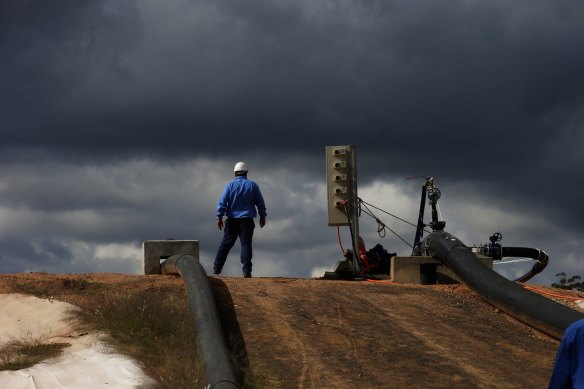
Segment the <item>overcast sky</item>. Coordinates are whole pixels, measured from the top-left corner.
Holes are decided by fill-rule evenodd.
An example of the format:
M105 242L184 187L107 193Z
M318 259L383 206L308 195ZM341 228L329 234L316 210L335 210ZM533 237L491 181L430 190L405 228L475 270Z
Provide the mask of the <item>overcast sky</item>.
M326 225L325 145L356 145L360 195L364 200L412 222L416 222L422 180L405 180L406 175L433 176L442 193L439 205L448 231L470 246L487 242L494 231L503 233L503 245L541 248L550 255L550 266L532 281L551 284L558 272L584 275L582 211L584 142L584 3L576 0L458 1L399 1L315 0L278 1L102 0L0 0L0 273L39 271L55 273L115 272L140 274L142 267L141 243L146 239L200 239L201 260L208 271L222 235L214 223L216 202L237 161L248 162L251 178L261 186L268 208L267 227L256 230L254 242L254 275L308 277L331 269L342 256L335 228ZM368 248L380 243L391 252L409 256L411 249L393 234L379 238L375 221L363 214L359 225ZM416 230L381 212L376 215L410 243ZM234 246L225 269L226 275L241 275L238 245ZM510 277L524 273L533 264L497 265L498 270ZM346 227L340 231L346 248L350 243Z

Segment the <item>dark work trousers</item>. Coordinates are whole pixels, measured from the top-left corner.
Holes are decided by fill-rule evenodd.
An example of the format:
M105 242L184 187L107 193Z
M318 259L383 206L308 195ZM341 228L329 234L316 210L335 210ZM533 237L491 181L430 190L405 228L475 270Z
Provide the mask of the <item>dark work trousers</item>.
M253 218L227 218L224 227L224 235L217 252L214 262L214 273L219 275L225 263L230 250L234 245L238 237L239 237L241 245L241 262L243 266L243 275L251 274L252 270L252 241L255 224Z

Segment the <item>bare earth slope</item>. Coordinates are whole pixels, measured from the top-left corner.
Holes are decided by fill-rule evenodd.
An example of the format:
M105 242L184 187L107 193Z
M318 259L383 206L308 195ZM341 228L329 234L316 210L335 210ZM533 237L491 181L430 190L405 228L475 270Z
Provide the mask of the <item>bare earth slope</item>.
M256 279L246 280L223 278L214 282L221 311L226 312L233 304L252 371L278 378L283 387L312 388L387 388L392 387L459 388L546 388L550 376L558 342L512 319L488 305L461 286L388 285L364 282L276 279Z
M559 342L510 318L484 302L462 285L425 286L307 279L210 277L228 341L239 373L247 386L273 388L538 388L547 388ZM181 279L168 276L137 276L112 274L57 275L30 273L24 274L0 275L0 294L15 291L25 285L45 288L52 298L74 303L85 298L98 298L105 291L135 293L169 293L184 294Z

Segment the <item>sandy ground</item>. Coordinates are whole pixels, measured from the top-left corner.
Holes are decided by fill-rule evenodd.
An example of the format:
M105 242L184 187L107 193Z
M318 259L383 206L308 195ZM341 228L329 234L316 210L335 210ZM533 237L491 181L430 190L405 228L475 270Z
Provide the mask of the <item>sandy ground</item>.
M511 318L483 301L462 285L442 285L422 286L407 284L386 284L352 281L331 281L312 279L210 277L232 356L242 381L254 387L279 388L547 388L559 342ZM32 273L0 276L0 293L10 292L18 284L35 283L45 286L53 294L52 298L73 303L88 298L98 298L104 289L134 293L165 293L184 294L182 279L170 276L136 276L115 274L56 275ZM554 291L576 297L576 291ZM574 303L567 300L555 299L578 309Z
M106 343L100 340L97 334L78 331L67 318L68 310L77 309L74 305L49 298L41 298L15 293L0 295L0 346L15 340L20 341L37 341L41 343L68 343L69 347L64 348L61 356L47 360L32 367L15 371L0 371L0 388L21 389L38 389L93 388L98 389L106 387L117 388L133 388L149 381L136 362L122 356L113 354Z

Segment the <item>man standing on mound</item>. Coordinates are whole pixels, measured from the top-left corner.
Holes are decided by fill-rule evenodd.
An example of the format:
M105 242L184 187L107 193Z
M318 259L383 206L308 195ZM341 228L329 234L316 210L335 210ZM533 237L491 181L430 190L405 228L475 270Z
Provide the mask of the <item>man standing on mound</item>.
M239 236L241 247L241 259L244 277L250 278L252 271L252 239L255 226L254 219L259 212L259 224L262 229L266 223L266 208L262 194L258 185L247 178L248 168L244 162L237 162L234 168L235 178L226 185L217 205L217 226L220 231L224 228L224 235L214 261L214 274L220 274L229 252ZM223 221L223 216L227 216L225 225Z

